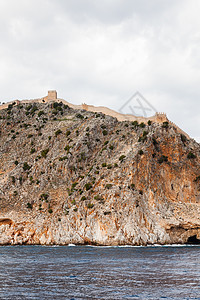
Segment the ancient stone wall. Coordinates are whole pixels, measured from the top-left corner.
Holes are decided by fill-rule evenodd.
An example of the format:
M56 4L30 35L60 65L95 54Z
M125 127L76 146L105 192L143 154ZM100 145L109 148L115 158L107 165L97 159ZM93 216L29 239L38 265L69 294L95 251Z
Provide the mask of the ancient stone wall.
M169 121L166 114L162 112L158 112L153 116L147 118L140 116L135 116L131 114L122 114L106 107L96 107L92 105L88 105L84 103L80 105L75 105L68 102L62 99L57 98L57 91L55 90L50 90L49 92L48 90L48 95L42 98L29 100L21 100L23 101L16 100L0 105L0 110L3 109L7 108L9 104L13 104L15 101L15 105L19 105L21 103L43 103L53 101L62 102L70 107L74 109L83 109L87 111L97 112L101 112L107 115L117 118L118 121L138 121L138 123L145 122L143 123L147 124L149 120L160 124L164 122L168 122L177 129L179 133L184 134L189 139L189 135L182 130L175 124L173 122Z

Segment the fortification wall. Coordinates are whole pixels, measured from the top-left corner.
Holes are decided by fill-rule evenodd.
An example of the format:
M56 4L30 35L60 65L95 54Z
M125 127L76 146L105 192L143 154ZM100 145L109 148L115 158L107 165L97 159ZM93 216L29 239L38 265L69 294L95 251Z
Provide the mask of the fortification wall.
M153 116L147 118L138 116L136 116L129 114L122 114L106 107L102 107L102 106L97 107L90 105L88 105L84 103L80 105L75 105L70 103L63 99L57 98L57 92L55 91L48 91L48 95L42 98L37 99L25 100L14 100L10 102L0 105L0 109L7 109L9 104L13 104L15 101L15 105L19 105L21 103L47 103L53 101L62 102L70 107L74 109L83 109L87 111L96 112L100 112L113 117L117 118L118 121L138 121L138 123L145 122L143 123L147 124L149 120L153 122L158 123L169 122L169 124L175 127L179 133L183 134L188 138L190 138L188 134L186 133L181 129L174 123L168 120L168 119L165 113L160 113L158 112Z

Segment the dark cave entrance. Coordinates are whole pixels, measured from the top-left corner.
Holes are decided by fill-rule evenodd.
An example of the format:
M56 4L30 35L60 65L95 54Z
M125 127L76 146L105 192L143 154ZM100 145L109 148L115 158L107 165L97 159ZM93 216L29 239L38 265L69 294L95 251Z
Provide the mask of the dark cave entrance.
M195 244L200 244L200 239L197 239L197 236L195 235L191 236L188 238L186 245L187 244L192 244L197 245Z

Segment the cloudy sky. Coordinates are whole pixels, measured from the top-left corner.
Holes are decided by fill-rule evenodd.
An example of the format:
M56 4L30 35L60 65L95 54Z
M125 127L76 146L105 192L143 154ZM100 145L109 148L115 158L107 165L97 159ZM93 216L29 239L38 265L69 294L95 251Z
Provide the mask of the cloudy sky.
M0 101L5 102L15 99L27 99L44 97L49 89L57 89L59 97L76 104L84 102L88 104L107 106L117 111L137 90L160 112L166 112L169 118L198 141L200 140L200 0L47 0L0 0Z

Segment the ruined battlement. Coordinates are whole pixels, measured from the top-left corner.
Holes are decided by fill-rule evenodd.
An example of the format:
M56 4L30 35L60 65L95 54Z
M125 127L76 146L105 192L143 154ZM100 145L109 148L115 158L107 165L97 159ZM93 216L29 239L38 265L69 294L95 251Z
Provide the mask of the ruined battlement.
M87 111L98 112L117 118L118 121L134 121L143 122L147 124L149 120L153 122L158 123L169 122L172 126L176 127L179 132L185 135L189 138L188 134L181 130L177 125L172 122L168 120L166 113L162 112L156 112L154 116L148 117L139 116L135 116L131 114L123 114L113 110L106 107L101 107L103 106L98 107L84 103L80 105L75 105L70 103L65 100L61 99L57 97L57 91L55 90L49 90L47 96L38 99L26 100L16 100L0 105L0 110L3 109L7 108L9 104L19 105L21 103L44 103L52 101L62 102L70 107L74 109L83 109Z
M162 112L156 112L155 116L154 117L155 121L161 123L167 121L168 121L168 119L166 113Z
M89 107L87 104L83 103L82 105L82 109L86 110L87 112Z

